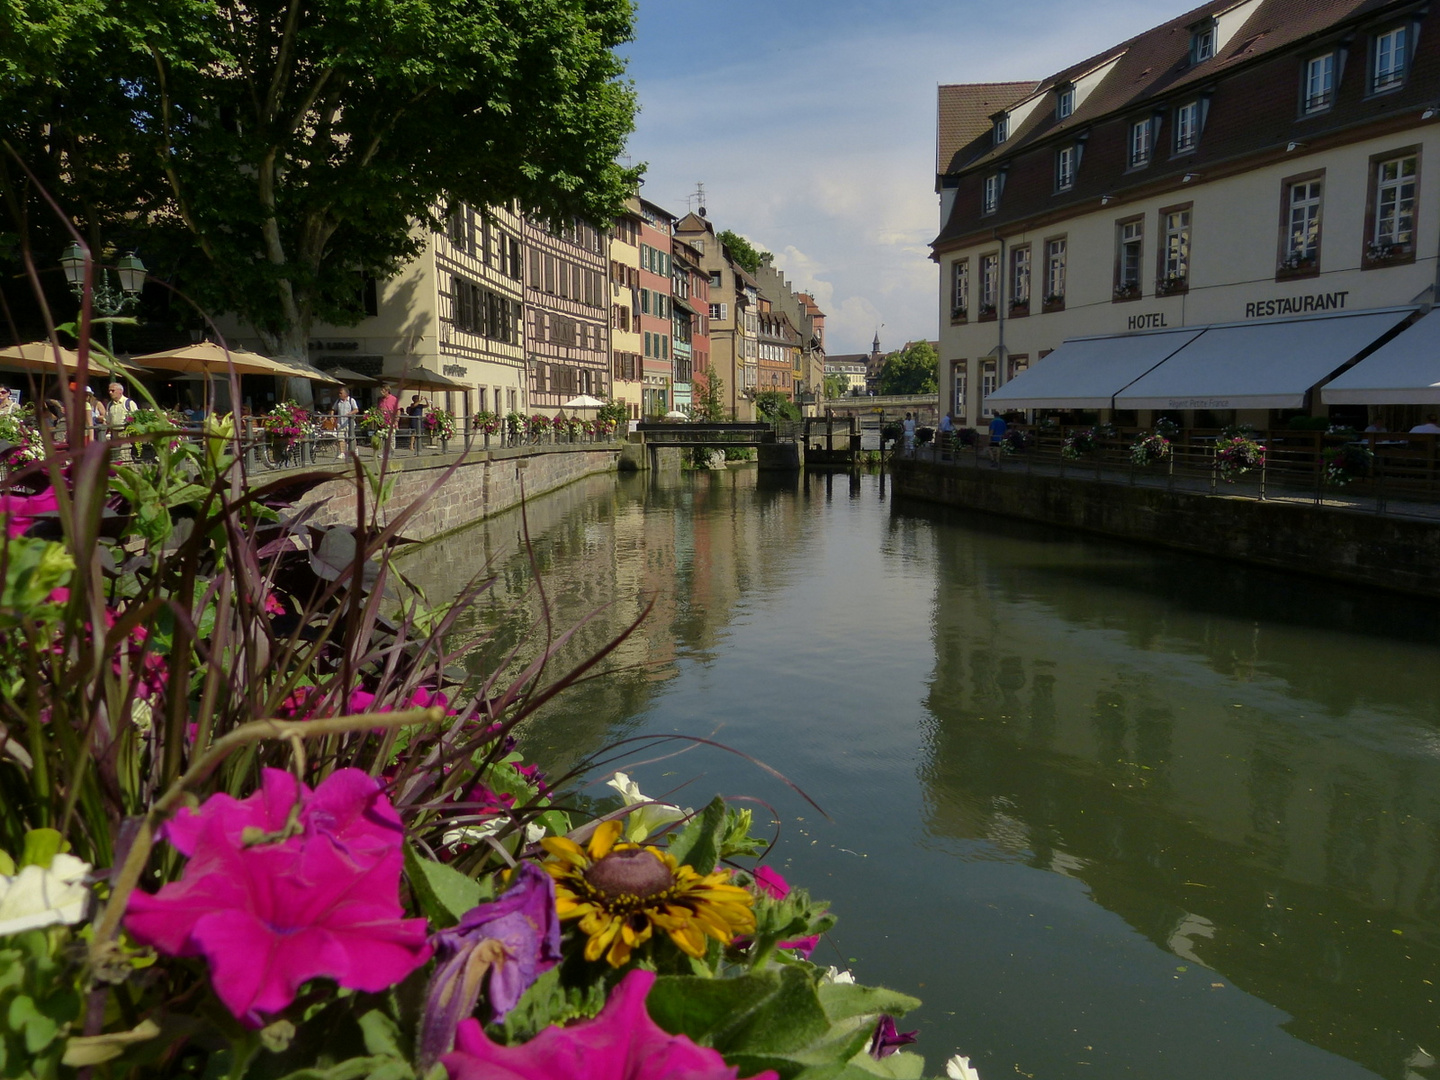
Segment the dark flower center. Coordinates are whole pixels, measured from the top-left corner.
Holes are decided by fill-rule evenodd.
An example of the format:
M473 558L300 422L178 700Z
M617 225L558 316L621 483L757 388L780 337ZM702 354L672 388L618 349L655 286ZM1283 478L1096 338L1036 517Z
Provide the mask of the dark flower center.
M585 879L592 889L608 899L618 899L625 897L647 898L664 892L674 884L674 877L661 860L645 849L625 849L611 852L596 862L584 872Z

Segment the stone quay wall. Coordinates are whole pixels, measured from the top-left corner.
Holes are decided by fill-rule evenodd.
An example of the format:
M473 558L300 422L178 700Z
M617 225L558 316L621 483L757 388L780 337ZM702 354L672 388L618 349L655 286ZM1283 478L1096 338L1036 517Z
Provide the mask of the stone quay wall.
M1050 524L1064 528L1221 557L1416 595L1440 597L1440 523L1318 506L1302 501L1267 500L1101 483L1091 480L897 459L892 464L893 491L900 496Z
M615 470L620 450L618 443L574 446L541 446L512 449L476 450L462 459L460 455L418 457L392 456L386 476L394 480L393 493L379 516L384 525L416 500L426 496L426 501L414 518L401 531L408 539L428 540L518 505L523 497L532 498L559 488L585 476ZM301 505L323 503L312 520L319 525L356 523L357 492L354 469L312 490L301 501ZM367 510L373 506L368 485L365 492Z

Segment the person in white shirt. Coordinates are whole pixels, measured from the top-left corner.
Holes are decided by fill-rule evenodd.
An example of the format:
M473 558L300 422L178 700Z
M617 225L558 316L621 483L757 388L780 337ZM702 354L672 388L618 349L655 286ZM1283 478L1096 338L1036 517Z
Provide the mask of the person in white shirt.
M912 413L907 412L902 425L904 448L907 453L912 454L915 448L916 428L916 423Z
M1410 429L1410 433L1421 433L1440 434L1440 423L1437 423L1437 418L1435 414L1431 414L1426 417L1425 423L1415 426Z
M354 416L357 410L357 405L346 386L339 389L335 410L338 422L337 437L340 441L340 457L346 456L347 451L353 447L354 425Z

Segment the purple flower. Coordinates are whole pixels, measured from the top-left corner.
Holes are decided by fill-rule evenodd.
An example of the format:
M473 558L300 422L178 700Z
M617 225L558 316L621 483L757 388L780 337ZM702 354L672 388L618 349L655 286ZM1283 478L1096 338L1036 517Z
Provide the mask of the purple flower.
M458 1049L442 1058L451 1080L735 1080L738 1070L727 1065L717 1050L699 1047L685 1035L670 1035L651 1020L643 1003L656 977L655 973L633 968L615 989L598 1016L563 1027L550 1026L525 1044L507 1047L491 1043L473 1018L461 1023L457 1034ZM778 1080L778 1073L767 1069L754 1080Z
M918 1029L908 1032L898 1032L893 1018L888 1014L881 1017L869 1046L869 1052L872 1057L878 1060L896 1052L900 1047L917 1041Z
M474 1012L483 978L489 972L488 995L494 1020L502 1020L537 978L561 960L559 920L556 911L553 879L528 861L520 866L514 885L497 900L479 905L467 912L457 926L432 935L438 961L427 991L427 1002L421 1032L422 1069L427 1067L452 1048L458 1023Z

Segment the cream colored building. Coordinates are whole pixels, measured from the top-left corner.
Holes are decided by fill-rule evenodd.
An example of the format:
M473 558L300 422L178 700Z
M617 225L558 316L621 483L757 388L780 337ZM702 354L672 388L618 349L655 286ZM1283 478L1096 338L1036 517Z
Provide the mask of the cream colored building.
M643 398L642 333L639 321L640 253L639 232L642 222L638 197L626 200L625 213L618 218L610 234L608 284L610 294L611 328L612 400L625 406L631 419L640 419Z
M733 419L745 421L755 418L753 399L758 380L758 309L759 291L753 279L733 261L716 235L713 224L701 215L690 213L675 224L674 233L698 252L709 279L708 314L711 370L723 381L723 406Z
M1282 5L1279 0L1210 3L1042 81L940 87L937 176L943 227L932 248L940 270L941 403L969 425L983 424L994 411L1029 409L1147 424L1163 412L1191 425L1273 424L1296 412L1323 414L1332 406L1319 389L1340 370L1385 343L1432 304L1440 236L1440 197L1431 176L1440 166L1440 30L1423 8L1358 3ZM1336 404L1348 422L1367 419L1365 406ZM1396 428L1418 409L1396 409L1388 418Z

